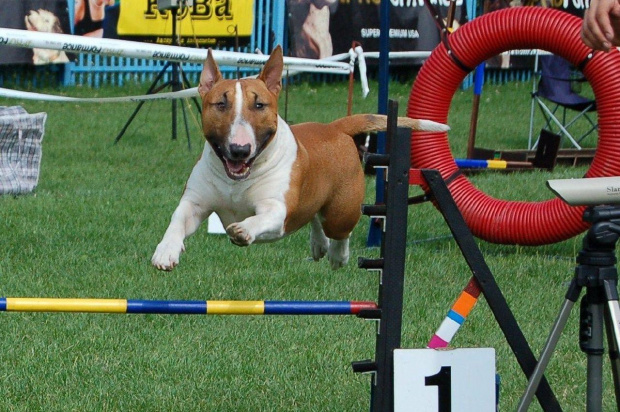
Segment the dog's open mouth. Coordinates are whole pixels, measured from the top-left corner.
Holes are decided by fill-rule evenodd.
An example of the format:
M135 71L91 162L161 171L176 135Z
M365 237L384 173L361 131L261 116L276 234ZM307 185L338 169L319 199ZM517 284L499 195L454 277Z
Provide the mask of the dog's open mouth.
M233 160L226 156L221 148L217 144L212 144L213 149L222 162L226 173L229 178L233 180L243 180L247 178L250 174L252 165L256 156L248 159L238 160Z
M227 158L221 156L227 174L231 179L236 180L241 180L245 179L249 176L254 158L248 160L242 161L234 161Z

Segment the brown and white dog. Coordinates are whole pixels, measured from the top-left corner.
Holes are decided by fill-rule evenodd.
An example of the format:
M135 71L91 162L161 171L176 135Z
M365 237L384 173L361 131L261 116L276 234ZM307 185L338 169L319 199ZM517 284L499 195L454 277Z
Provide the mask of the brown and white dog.
M39 9L37 10L30 10L24 19L27 30L34 31L52 33L63 33L61 27L59 18L53 13L44 9ZM53 63L65 63L69 62L69 58L64 51L55 50L49 49L33 48L33 64L37 65Z
M232 243L241 246L277 240L311 223L310 241L313 259L318 260L326 254L334 270L347 263L349 255L348 240L360 217L365 188L364 175L352 135L386 130L387 120L385 116L368 114L345 117L327 124L306 123L289 126L277 112L283 65L282 51L278 46L271 55L257 79L224 80L210 50L204 65L198 90L202 98L202 122L204 135L208 143L189 177L184 193L167 229L152 258L152 265L163 270L172 270L179 262L179 256L184 250L184 242L213 211L219 216ZM430 121L401 117L398 124L415 130L446 131L448 126Z

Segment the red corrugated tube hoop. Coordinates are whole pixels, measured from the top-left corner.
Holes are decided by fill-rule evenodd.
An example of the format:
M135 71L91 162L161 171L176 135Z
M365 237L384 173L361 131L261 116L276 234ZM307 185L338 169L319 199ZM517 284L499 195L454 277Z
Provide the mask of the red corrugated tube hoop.
M583 72L593 89L598 108L599 136L596 154L585 177L620 176L620 69L620 55L616 49L608 53L593 52L580 41L581 19L554 9L531 7L515 7L494 12L475 19L460 28L448 36L448 45L440 44L422 67L412 88L408 108L408 117L421 118L447 123L450 104L453 96L468 72L467 68L473 68L489 58L506 51L517 49L543 49L563 57L578 66L587 60ZM506 244L535 245L550 244L568 239L584 231L589 226L582 221L583 207L571 207L557 198L541 202L507 201L490 197L473 186L465 176L457 174L458 169L449 147L447 133L426 133L416 132L412 134L411 157L413 168L437 169L444 179L457 175L448 185L451 192L472 233L477 237L493 243Z

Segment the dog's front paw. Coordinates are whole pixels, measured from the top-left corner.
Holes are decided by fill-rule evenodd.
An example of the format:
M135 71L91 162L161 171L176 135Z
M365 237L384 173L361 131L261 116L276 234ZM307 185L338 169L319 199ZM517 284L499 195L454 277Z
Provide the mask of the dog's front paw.
M166 241L162 241L157 247L155 252L151 260L152 265L161 270L169 271L178 265L181 252L184 252L184 246L182 242Z
M255 237L244 227L242 223L232 223L225 229L232 243L239 246L247 246L253 243Z

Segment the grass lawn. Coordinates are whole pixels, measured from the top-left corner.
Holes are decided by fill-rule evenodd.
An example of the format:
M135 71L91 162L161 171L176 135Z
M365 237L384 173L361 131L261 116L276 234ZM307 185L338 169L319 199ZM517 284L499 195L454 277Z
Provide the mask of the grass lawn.
M147 102L119 144L112 143L136 104L68 104L0 99L0 105L22 105L30 112L48 112L39 185L34 196L0 197L0 297L86 297L143 299L234 300L375 300L378 278L356 267L357 256L377 257L379 250L365 248L368 220L363 217L352 237L352 263L339 271L330 270L327 261L311 261L307 228L277 243L241 248L231 245L225 237L208 234L204 228L188 240L179 268L167 274L151 268L150 258L165 229L203 144L195 110L190 108L191 151L181 127L176 142L170 139L170 102ZM368 410L370 378L352 373L350 362L374 357L375 324L351 317L271 317L51 314L4 314L0 318L0 410L5 411L359 411ZM471 275L440 214L429 204L409 207L403 348L424 348ZM582 236L559 243L536 247L509 246L477 241L535 354L539 354L564 298ZM481 101L478 146L505 149L527 147L531 83L510 83L485 87ZM500 410L514 410L527 384L486 303L482 298L451 344L455 347L494 347L501 381ZM546 374L565 411L585 410L586 359L578 347L578 310L574 310ZM552 198L544 182L550 178L581 177L588 168L559 166L555 170L514 173L486 172L470 177L476 186L492 196L505 199L538 201ZM327 121L346 115L346 84L298 84L288 89L288 121ZM450 143L455 157L465 156L473 92L457 91L450 112ZM146 84L122 88L43 90L73 96L107 96L143 94ZM364 101L355 90L354 112L376 112L378 86L374 82L371 95ZM401 112L405 114L411 83L390 83L390 97L399 101ZM605 411L614 409L610 367L605 360ZM368 203L374 200L374 180L368 177Z

